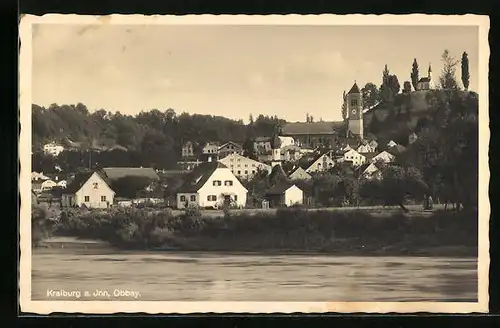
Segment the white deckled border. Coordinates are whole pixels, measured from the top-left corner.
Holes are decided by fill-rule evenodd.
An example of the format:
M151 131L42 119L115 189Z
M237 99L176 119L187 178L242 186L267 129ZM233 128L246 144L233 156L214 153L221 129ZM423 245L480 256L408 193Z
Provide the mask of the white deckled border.
M19 143L19 157L21 165L19 186L22 197L20 212L20 263L19 282L21 311L30 313L47 314L54 312L103 314L120 312L127 313L139 312L152 314L167 313L313 313L335 312L350 313L356 312L375 313L397 312L402 313L429 312L438 313L459 313L488 312L489 260L489 226L490 206L488 193L489 177L488 154L490 134L489 128L488 97L489 46L488 42L489 20L488 16L470 15L428 15L422 14L400 15L255 15L202 15L168 16L121 15L93 16L48 14L43 16L25 15L21 17L20 28L21 47L20 52L20 117L21 129ZM31 41L33 24L65 24L94 25L98 24L143 25L338 25L391 25L478 26L479 36L479 143L479 244L478 267L478 303L460 302L173 302L129 301L31 301L31 202L27 201L31 188L31 94L32 46Z

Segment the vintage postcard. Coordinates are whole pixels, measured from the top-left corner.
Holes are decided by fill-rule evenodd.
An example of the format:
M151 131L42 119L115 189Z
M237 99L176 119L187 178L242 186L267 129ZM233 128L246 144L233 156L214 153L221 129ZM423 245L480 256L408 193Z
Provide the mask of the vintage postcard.
M20 22L20 249L20 307L24 313L289 313L488 312L489 237L488 152L490 138L488 108L489 17L485 16L393 15L146 16L136 15L88 16L51 14L42 16L22 16Z

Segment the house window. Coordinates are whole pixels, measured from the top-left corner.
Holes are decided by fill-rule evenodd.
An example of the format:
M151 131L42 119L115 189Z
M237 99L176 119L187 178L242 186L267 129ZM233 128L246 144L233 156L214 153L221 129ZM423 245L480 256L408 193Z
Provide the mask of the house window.
M183 195L180 196L180 201L184 202L185 200L186 202L186 197Z
M257 166L253 163L252 166L253 167Z
M94 189L98 189L98 183L93 183L93 187Z
M215 201L217 200L217 196L215 195L208 195L207 198L208 201Z
M245 170L245 174L248 174L248 170Z
M85 202L89 202L90 198L89 196L84 196L84 200Z
M241 167L240 163L239 165L238 163L237 167Z
M255 174L255 170L252 170L252 174Z
M237 201L238 198L237 195L234 195L234 201Z
M248 167L248 164L245 164L245 167Z
M241 173L240 169L239 171L238 169L237 174L240 175Z
M226 180L224 184L226 186L232 186L233 185L233 181L229 180Z
M196 196L195 195L191 195L190 197L190 201L196 201Z
M106 202L106 196L101 196L101 202Z
M219 180L214 180L213 182L213 186L221 186L222 184L223 183Z
M352 99L351 102L351 106L358 106L358 104L357 99Z

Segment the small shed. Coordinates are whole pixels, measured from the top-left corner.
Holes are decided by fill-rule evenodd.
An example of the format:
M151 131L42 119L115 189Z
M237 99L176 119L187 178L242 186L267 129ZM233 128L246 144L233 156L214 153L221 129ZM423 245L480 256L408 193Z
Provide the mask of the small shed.
M304 198L304 194L302 190L293 183L286 181L280 181L266 192L266 198L269 202L270 207L276 207L291 206L301 204L303 204Z

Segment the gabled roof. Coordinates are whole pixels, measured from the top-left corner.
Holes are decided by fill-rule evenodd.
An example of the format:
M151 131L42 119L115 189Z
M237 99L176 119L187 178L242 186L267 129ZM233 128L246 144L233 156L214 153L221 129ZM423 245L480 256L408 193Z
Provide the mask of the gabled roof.
M359 88L356 82L355 82L352 87L348 93L349 94L359 94L361 93Z
M420 81L417 82L430 82L430 78L428 77L424 77L418 80Z
M105 182L109 184L107 180L103 175L96 171L93 171L89 172L85 172L77 174L71 182L69 183L64 191L64 194L74 194L81 189L83 185L87 182L94 173L98 174Z
M106 176L110 180L117 180L126 177L134 176L135 177L143 177L151 179L156 181L160 179L156 171L152 168L147 168L125 167L110 167L108 168L103 168L102 170Z
M286 136L293 135L321 134L336 134L339 129L343 128L343 122L297 122L293 123L286 123L282 130L282 134Z
M267 189L266 195L280 195L282 194L291 187L295 185L294 183L287 181L281 181L279 182L268 190Z
M178 193L195 193L201 188L217 169L222 168L227 168L227 166L219 162L206 162L208 163L203 163L198 166L191 172L187 174L186 178L183 183L179 189Z
M387 151L389 153L395 156L400 154L405 151L406 151L406 148L403 146L398 144L394 146L389 148Z
M367 153L362 153L363 157L364 155L366 159L369 160L373 159L373 158L379 154L380 153L374 152L369 152Z
M320 156L321 155L315 154L306 154L299 159L298 164L301 168L305 170L311 166Z
M219 146L218 150L219 148L219 150L223 148L227 145L231 144L237 147L238 148L242 148L242 144L241 146L240 144L230 141L223 144L224 145Z

